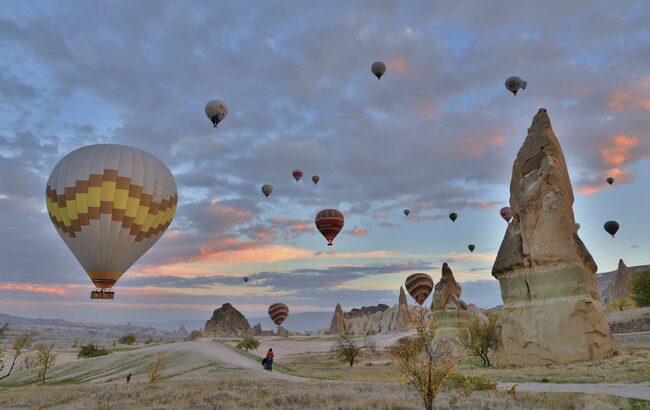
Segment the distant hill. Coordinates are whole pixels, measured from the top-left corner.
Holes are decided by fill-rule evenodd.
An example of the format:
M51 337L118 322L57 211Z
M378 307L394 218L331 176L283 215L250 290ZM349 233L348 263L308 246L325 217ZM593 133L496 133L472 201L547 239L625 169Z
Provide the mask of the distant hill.
M30 326L53 325L51 326L71 325L72 322L60 319L49 319L35 318L37 319L16 316L0 313L0 322L9 322L14 325Z
M197 330L204 327L204 326L208 318L204 319L184 319L165 321L143 322L130 322L132 324L144 327L152 327L158 329L172 332L178 330L181 325L185 326L188 331Z
M304 332L307 331L314 331L325 327L329 327L333 315L334 309L330 312L314 312L290 313L282 326L292 331ZM267 315L263 317L247 317L247 318L252 327L259 322L264 330L271 330L277 327L270 319Z

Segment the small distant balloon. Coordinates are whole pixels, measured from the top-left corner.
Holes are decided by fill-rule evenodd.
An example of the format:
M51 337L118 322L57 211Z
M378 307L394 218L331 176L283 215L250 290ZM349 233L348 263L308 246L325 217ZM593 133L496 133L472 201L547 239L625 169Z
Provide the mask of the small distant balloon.
M386 64L380 61L379 61L372 63L371 69L372 73L379 79L385 74L386 70Z
M243 277L243 282L246 283L249 281L249 277L245 276L247 277Z
M608 177L606 180L609 185L613 185L614 181L614 178L612 177Z
M475 246L474 244L470 244L469 243L468 248L470 251L471 252L473 252L475 250Z
M458 214L453 212L449 214L449 217L452 222L456 222L454 221L458 218Z
M221 121L226 117L228 113L228 109L227 105L224 101L218 100L211 100L206 104L205 108L205 112L215 128L216 128Z
M410 210L408 209L404 209L403 214L404 212L405 216L408 216L410 214Z
M273 188L272 185L268 184L264 184L261 189L263 194L268 198L271 193L273 192Z
M507 222L511 222L510 221L512 218L512 211L510 207L503 207L502 209L501 207L500 213L501 217Z
M509 91L513 93L513 95L516 95L519 90L522 89L526 89L527 85L526 81L523 81L520 77L516 76L512 76L508 78L507 78L505 82L505 86Z
M579 223L575 223L576 232L579 231L579 230L581 226Z
M292 172L292 174L293 178L298 182L302 177L303 176L303 172L301 170L297 169Z
M320 181L320 177L317 175L313 175L311 179L312 179L313 183L316 185Z
M619 224L615 221L607 221L604 225L604 229L614 238L616 233L619 229Z

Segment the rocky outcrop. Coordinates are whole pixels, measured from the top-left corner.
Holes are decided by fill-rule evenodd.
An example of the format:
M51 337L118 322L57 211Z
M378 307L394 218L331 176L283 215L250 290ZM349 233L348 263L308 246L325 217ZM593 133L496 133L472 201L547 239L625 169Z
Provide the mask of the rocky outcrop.
M510 205L513 215L493 266L492 273L499 280L504 304L501 315L496 358L498 365L523 365L571 362L606 358L613 353L612 337L603 312L595 282L596 264L577 234L572 207L574 197L563 153L545 109L540 109L534 118L526 139L519 151L513 167L510 189Z
M607 301L612 302L623 297L629 297L631 292L633 276L632 274L621 258L619 262L615 279L608 287L607 294Z
M263 334L263 330L261 324L260 325L259 323L252 327L252 335L255 336L260 336Z
M337 303L334 314L328 332L330 334L341 334L346 332L346 324L344 314L341 305Z
M390 306L383 304L377 304L379 305L366 307L364 306L361 308L354 308L349 312L345 312L345 318L350 319L368 316L372 315L378 312L382 312L388 310Z
M433 310L453 309L456 310L467 310L467 304L460 299L461 292L461 288L454 278L452 270L447 263L443 263L442 270L442 275L440 281L435 285L431 308Z
M403 287L400 287L397 321L395 328L398 331L404 331L410 329L410 322L407 299Z
M183 336L187 336L189 333L184 325L180 325L179 329L177 331L178 334Z
M249 323L243 314L242 314L229 303L225 303L213 312L212 318L207 321L205 327L205 333L210 337L237 336L243 336L248 334L252 331Z

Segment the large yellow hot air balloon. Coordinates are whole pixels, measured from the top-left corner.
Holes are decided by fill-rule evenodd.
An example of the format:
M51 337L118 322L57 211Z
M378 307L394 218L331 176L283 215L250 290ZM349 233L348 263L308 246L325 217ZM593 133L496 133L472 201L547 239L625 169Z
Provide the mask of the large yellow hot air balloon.
M139 149L120 145L100 144L80 148L70 153L58 162L48 180L46 190L46 202L49 215L58 232L99 290L91 292L91 299L113 299L113 292L109 290L130 267L160 238L171 222L176 210L177 200L176 183L169 169L156 157Z

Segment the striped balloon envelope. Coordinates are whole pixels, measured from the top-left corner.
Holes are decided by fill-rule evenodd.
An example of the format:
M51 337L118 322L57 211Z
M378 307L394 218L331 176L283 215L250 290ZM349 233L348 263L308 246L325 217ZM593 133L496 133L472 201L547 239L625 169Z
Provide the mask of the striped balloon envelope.
M170 171L162 161L150 154L137 148L108 144L100 144L80 148L63 157L53 169L46 186L46 204L49 215L57 231L84 269L96 287L103 290L112 288L119 279L162 235L171 223L176 210L178 195L175 181Z
M342 229L344 225L344 217L342 213L335 209L327 209L319 211L315 219L315 224L320 233L324 236L328 243L328 246L332 246L332 242Z
M432 278L428 274L422 273L415 273L407 277L405 284L407 291L418 304L422 305L431 293L433 289L434 284Z
M274 303L268 307L268 312L271 319L277 326L280 326L288 316L289 312L287 305L280 303Z

